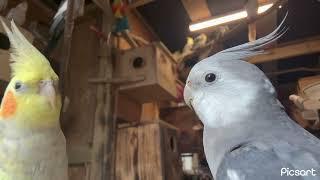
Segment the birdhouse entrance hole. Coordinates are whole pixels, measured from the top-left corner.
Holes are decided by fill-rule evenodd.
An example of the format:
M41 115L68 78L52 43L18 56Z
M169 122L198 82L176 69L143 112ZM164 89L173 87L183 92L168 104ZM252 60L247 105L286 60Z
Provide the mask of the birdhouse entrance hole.
M137 57L133 60L133 64L132 64L135 69L139 69L143 67L145 64L145 60L141 57Z

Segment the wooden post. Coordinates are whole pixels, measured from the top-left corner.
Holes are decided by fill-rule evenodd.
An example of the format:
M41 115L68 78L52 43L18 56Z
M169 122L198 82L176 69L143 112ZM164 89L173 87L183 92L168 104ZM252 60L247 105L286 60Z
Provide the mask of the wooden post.
M257 35L256 28L256 22L255 20L257 16L258 4L258 0L247 0L246 6L246 10L248 14L248 18L249 22L248 27L248 38L250 42L252 42L256 40L256 33Z
M110 83L100 83L97 88L97 106L95 115L94 126L93 138L92 161L90 175L90 180L100 180L104 179L113 180L114 178L114 157L115 135L115 123L114 119L112 115L113 101L112 92L112 87ZM111 54L111 45L109 41L101 40L100 48L99 61L99 78L111 79L113 72ZM109 3L102 3L106 6L102 8L104 11L102 15L102 32L109 37L111 32L112 24L113 17L111 13L111 9Z
M249 42L252 42L256 40L256 34L257 36L256 27L256 22L251 22L253 23L249 23L248 26L248 38Z
M60 70L60 89L62 97L63 100L65 96L65 91L68 79L68 71L70 59L71 46L72 36L74 25L74 15L73 10L74 4L74 0L69 0L67 6L68 6L67 11L66 21L65 25L64 34L63 55L62 56L64 61L62 63L61 61Z

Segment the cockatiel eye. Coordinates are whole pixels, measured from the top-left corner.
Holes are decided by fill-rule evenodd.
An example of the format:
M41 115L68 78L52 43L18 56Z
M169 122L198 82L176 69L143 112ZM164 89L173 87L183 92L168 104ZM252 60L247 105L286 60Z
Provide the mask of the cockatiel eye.
M216 75L213 73L208 73L207 75L206 73L205 80L205 81L210 83L211 82L215 81L216 79Z
M16 81L18 82L15 82L14 89L17 91L15 92L20 92L24 90L26 86L25 85L25 84L20 81Z
M20 82L16 82L15 85L15 90L18 90L22 87L22 83Z

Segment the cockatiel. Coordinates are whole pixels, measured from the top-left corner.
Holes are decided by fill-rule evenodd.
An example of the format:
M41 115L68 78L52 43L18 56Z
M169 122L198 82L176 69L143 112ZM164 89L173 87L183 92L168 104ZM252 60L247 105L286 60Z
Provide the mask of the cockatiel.
M280 180L284 179L307 180L320 180L320 140L305 130L288 117L276 96L276 92L271 83L262 71L254 65L244 61L250 57L262 53L261 48L277 39L285 32L280 27L271 34L255 41L227 49L197 63L192 69L188 77L184 93L184 98L186 102L195 112L204 125L203 140L204 149L209 166L215 180Z
M10 30L1 19L3 26L10 40L12 51L10 55L12 77L7 87L1 104L0 113L0 180L68 180L67 169L66 141L60 127L59 118L61 105L61 101L57 86L58 84L58 77L51 67L48 61L23 35L12 20Z

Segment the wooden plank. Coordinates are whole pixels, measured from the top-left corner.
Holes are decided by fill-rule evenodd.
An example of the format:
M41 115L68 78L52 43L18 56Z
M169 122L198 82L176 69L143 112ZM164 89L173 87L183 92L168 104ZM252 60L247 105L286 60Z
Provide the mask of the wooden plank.
M145 5L149 3L154 2L154 0L131 0L133 1L129 4L129 8L137 8L137 7Z
M90 180L104 179L113 180L115 179L115 155L116 131L115 118L113 118L113 105L115 98L112 94L112 85L107 83L108 84L98 84L97 88L96 97L96 112L94 118L93 148L91 169L90 174ZM113 66L111 52L111 46L105 41L101 41L98 55L99 63L99 72L94 76L99 76L99 78L113 79ZM102 28L102 33L107 34L111 33L113 22L112 23L113 15L111 14L110 7L108 1L103 1L106 5L104 8L104 12L102 15L102 20L101 24Z
M117 145L117 149L116 180L149 180L151 179L156 180L182 180L182 167L180 159L180 152L178 151L177 140L177 133L176 129L161 123L149 123L147 124L143 124L135 127L123 128L118 130Z
M197 21L211 17L211 13L208 7L207 1L205 0L196 0L198 1L192 0L181 0L183 5L185 8L192 22Z
M164 174L164 170L162 164L162 160L164 160L161 155L162 154L161 150L160 137L161 135L159 130L159 126L156 124L151 124L149 125L143 126L139 128L138 129L138 136L139 140L138 145L139 148L138 153L138 159L139 163L138 165L138 169L140 180L151 180L149 179L158 180L165 180Z
M87 180L88 178L87 179L88 174L89 174L87 169L89 169L85 166L73 166L69 167L68 173L69 175L69 179L80 180Z
M293 57L305 55L309 54L318 53L320 52L320 38L315 36L314 40L304 40L294 43L286 45L281 47L277 47L272 49L266 50L266 53L252 57L248 59L248 62L256 64L274 61L287 59Z
M139 122L141 115L142 109L141 105L130 99L126 96L122 94L119 94L118 98L118 102L117 109L118 109L117 114L117 118L122 122Z
M93 124L96 107L96 85L88 83L88 79L96 76L99 63L97 56L98 52L99 42L95 34L90 31L89 26L98 22L94 19L89 19L77 25L77 27L73 33L70 58L70 67L69 71L70 75L69 87L66 91L66 94L70 100L70 104L66 113L65 121L61 123L67 140L67 147L68 157L72 166L69 172L74 172L70 174L70 180L89 180L84 176L89 174L87 169L82 165L77 164L83 164L87 161L92 159L90 146L92 143ZM86 43L82 43L84 35L86 38ZM61 55L60 51L57 56ZM75 163L77 166L73 167Z
M116 170L116 180L151 180L149 179L158 180L164 180L164 178L161 154L160 133L159 129L157 124L149 124L145 125L136 127L131 127L118 130L117 145L117 154L116 161L117 159Z
M162 155L163 167L165 175L165 180L182 180L182 165L179 148L178 147L178 133L176 130L176 128L172 129L171 127L172 125L167 126L166 124L162 123L160 123L158 128L160 128L161 133Z
M142 110L141 117L140 121L143 122L158 121L160 119L159 116L159 108L157 104L158 103L146 103L142 105Z
M69 166L74 165L83 165L89 163L91 160L91 148L90 150L89 146L70 146L72 147L67 147L67 151L68 159Z
M118 129L117 143L116 168L116 180L129 180L134 179L138 180L138 169L137 165L138 161L137 157L138 145L138 133L137 128L133 127L130 128Z

